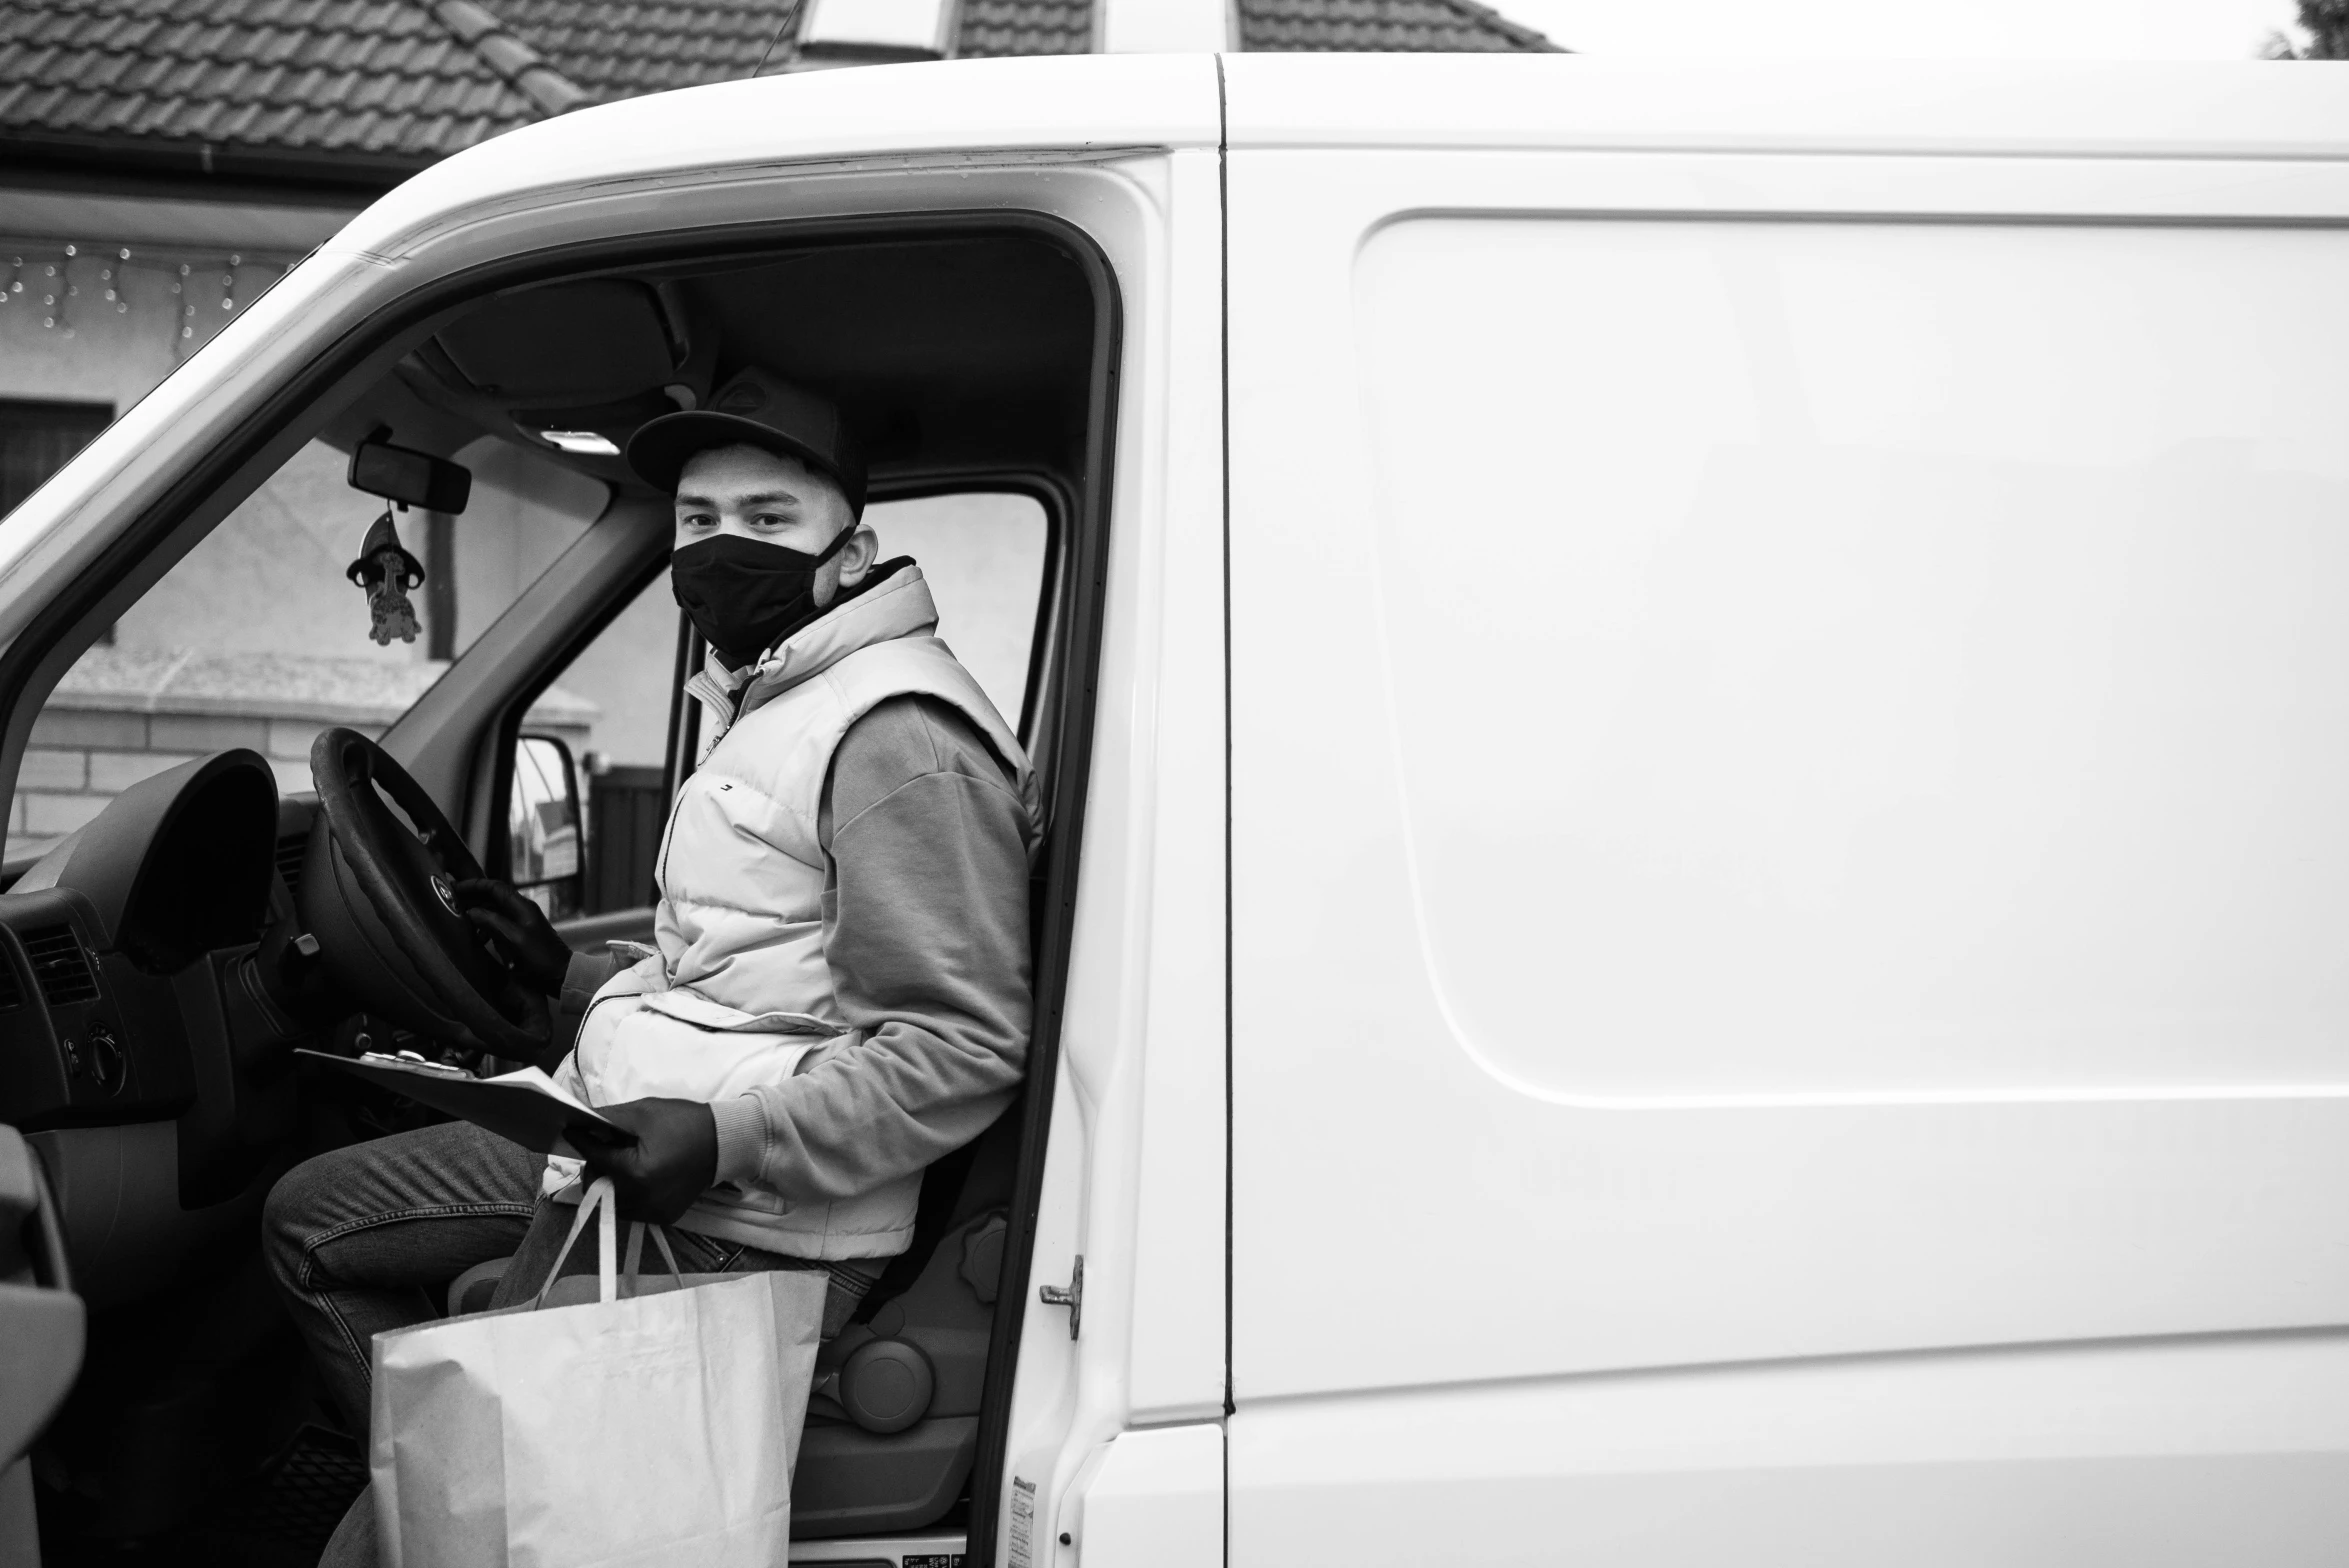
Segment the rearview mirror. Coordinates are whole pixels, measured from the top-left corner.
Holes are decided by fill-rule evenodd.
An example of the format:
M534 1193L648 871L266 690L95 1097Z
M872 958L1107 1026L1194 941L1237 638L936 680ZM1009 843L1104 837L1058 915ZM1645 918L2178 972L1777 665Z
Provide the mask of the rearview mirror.
M347 479L352 488L408 506L449 514L461 513L468 502L472 475L466 467L418 450L397 446L371 436L360 443L353 453Z
M581 910L582 814L577 771L567 744L556 737L524 734L516 746L509 814L508 879L556 920L576 916Z

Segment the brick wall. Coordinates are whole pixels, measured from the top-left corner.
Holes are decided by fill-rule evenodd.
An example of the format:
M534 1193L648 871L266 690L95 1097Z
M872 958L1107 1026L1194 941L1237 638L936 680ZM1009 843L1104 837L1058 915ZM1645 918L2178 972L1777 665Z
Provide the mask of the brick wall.
M208 661L197 690L174 689L174 680L148 683L143 690L126 681L102 678L134 660L119 657L85 662L61 685L37 717L9 811L6 853L11 860L32 853L90 821L119 792L163 769L226 749L247 747L267 757L282 794L307 793L313 788L308 765L309 748L320 731L339 724L376 738L440 672L436 666L384 665L381 673L338 671L338 689L320 697L289 693L283 660L257 672L274 688L239 697L219 660ZM559 736L583 757L597 709L558 689L547 692L525 720L531 731ZM352 691L354 681L381 689ZM188 660L172 671L184 679Z
M159 771L222 750L246 746L268 757L282 793L302 792L312 788L307 761L310 743L328 724L321 721L226 714L141 713L66 707L52 703L36 720L9 821L9 851L16 854L20 842L57 837L83 826L117 793ZM374 739L386 728L382 723L354 723L349 726Z

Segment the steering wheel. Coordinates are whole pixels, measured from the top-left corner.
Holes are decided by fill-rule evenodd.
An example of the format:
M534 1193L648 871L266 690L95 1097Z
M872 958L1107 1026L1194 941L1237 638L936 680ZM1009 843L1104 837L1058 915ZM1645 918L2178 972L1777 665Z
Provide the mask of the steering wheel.
M305 877L305 905L314 882L357 883L338 887L348 920L312 921L339 927L337 947L353 936L375 949L371 992L383 992L382 980L393 980L412 1022L435 1035L505 1057L538 1061L553 1037L548 1000L523 983L490 951L457 905L453 884L485 873L429 795L375 742L347 727L322 732L311 747L311 768L331 842L332 877ZM402 823L385 801L386 794L408 821ZM395 951L381 951L384 934Z

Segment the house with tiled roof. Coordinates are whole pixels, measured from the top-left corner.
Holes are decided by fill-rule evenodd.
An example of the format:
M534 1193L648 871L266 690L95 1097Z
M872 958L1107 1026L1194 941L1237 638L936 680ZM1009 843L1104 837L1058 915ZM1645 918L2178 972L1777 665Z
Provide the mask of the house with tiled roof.
M438 160L521 125L613 99L752 76L882 61L1144 50L1542 51L1556 46L1474 0L7 0L0 8L0 402L0 516L101 411L122 407L367 200ZM78 405L51 417L19 407L38 388L41 400Z
M435 162L509 130L596 103L751 76L919 59L1169 50L1534 51L1555 46L1474 0L0 0L0 516L369 200ZM414 542L428 569L423 640L377 649L358 634L360 599L342 586L342 569L370 518L332 452L321 446L286 465L118 624L119 646L94 650L51 699L36 748L16 809L45 790L56 831L190 746L262 745L298 784L309 731L324 723L381 724L531 580L570 536L541 519L525 484L504 487L488 453L463 525L428 517ZM594 695L553 693L541 717L587 747L599 744ZM256 602L271 610L219 625L221 605ZM11 847L37 837L40 824L11 822Z
M13 339L29 319L87 361L86 330L139 309L150 273L179 305L172 331L155 339L174 359L366 200L440 159L508 130L589 104L743 77L881 61L1142 50L1539 51L1556 46L1474 0L8 0L0 9L0 239L9 245L4 311L33 299L47 303L9 315L0 333L25 378L52 387L82 380ZM137 375L169 368L150 355ZM17 497L0 487L0 513Z
M1284 51L1526 51L1555 46L1474 0L206 0L11 0L0 12L0 164L11 170L138 172L156 179L269 184L353 192L384 187L434 161L507 129L591 103L742 77L869 61L1076 53L1166 47Z

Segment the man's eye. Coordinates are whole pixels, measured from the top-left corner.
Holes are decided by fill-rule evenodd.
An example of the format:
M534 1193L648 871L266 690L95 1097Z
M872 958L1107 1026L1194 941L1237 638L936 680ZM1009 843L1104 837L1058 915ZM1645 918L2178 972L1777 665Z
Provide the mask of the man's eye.
M761 513L755 515L752 520L755 526L769 528L785 526L790 521L786 515L775 513Z

